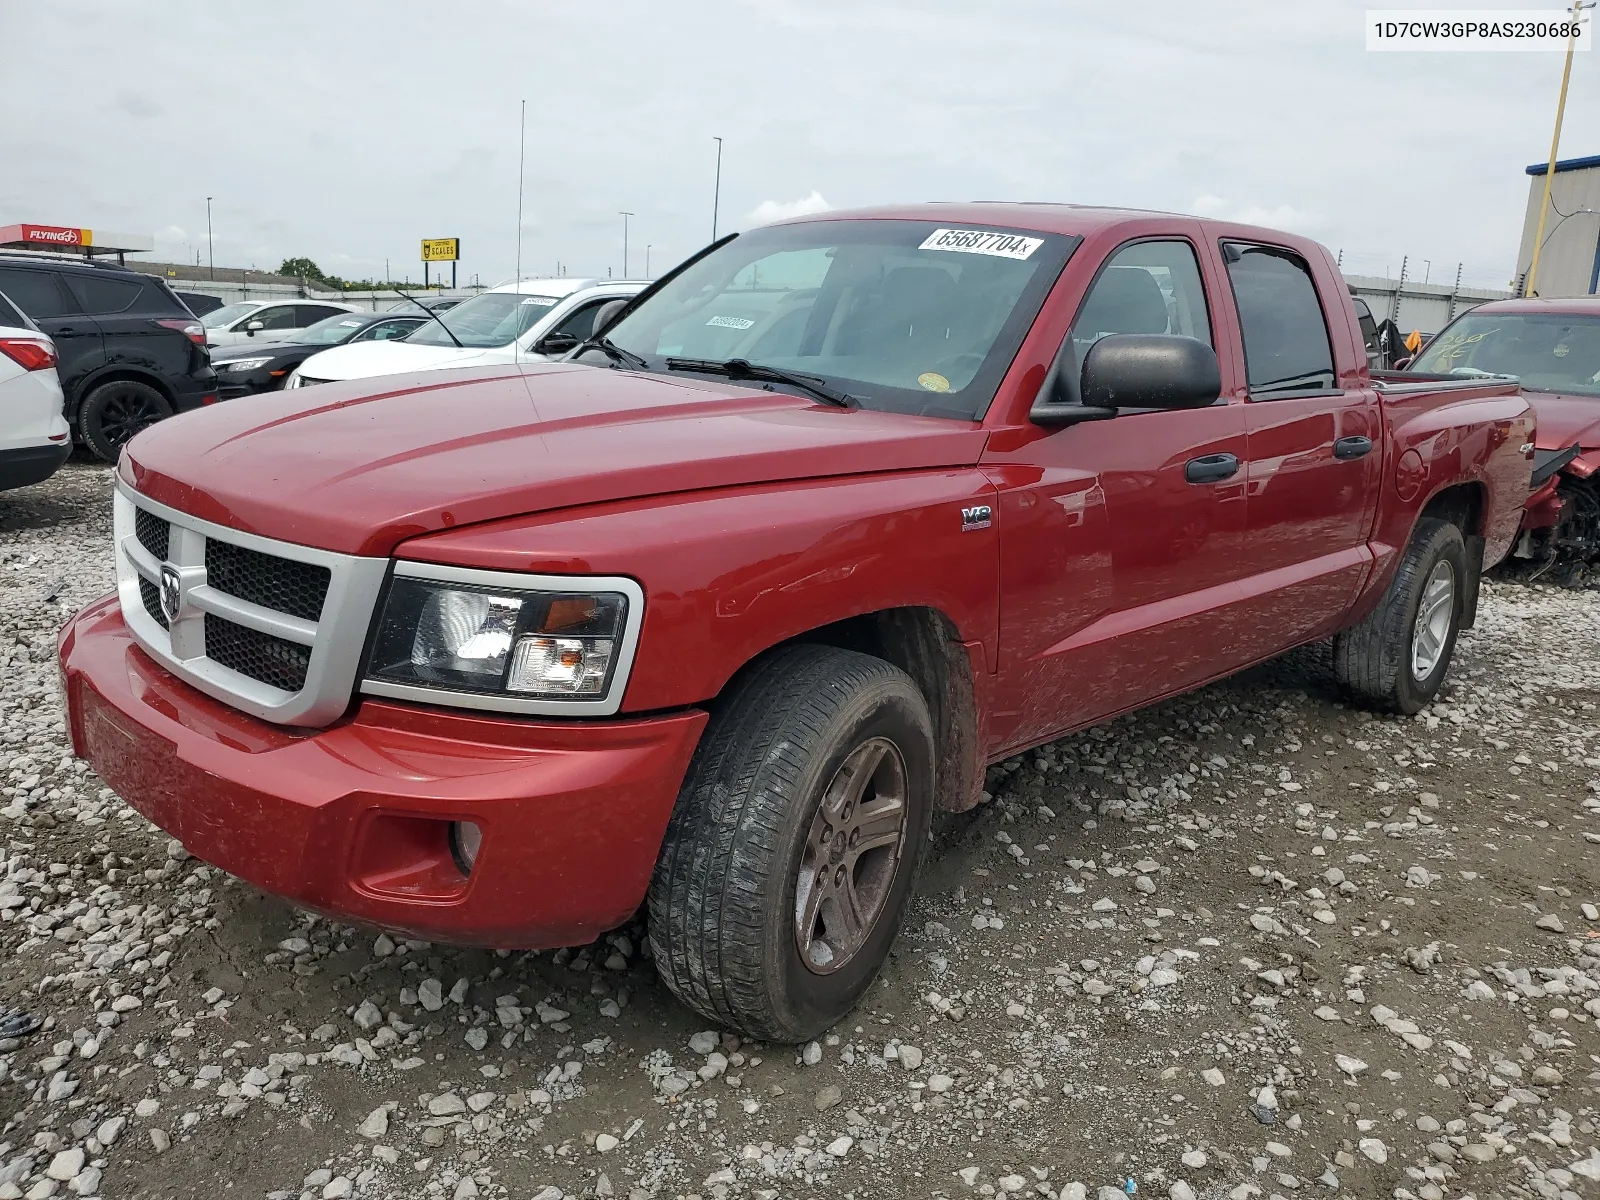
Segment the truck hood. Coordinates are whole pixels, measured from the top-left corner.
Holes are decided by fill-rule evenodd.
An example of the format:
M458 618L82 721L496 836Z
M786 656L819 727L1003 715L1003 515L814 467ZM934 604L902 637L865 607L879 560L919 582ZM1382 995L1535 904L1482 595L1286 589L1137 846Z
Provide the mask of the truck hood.
M400 374L424 370L507 364L515 361L516 349L514 344L496 348L460 348L452 346L414 345L395 340L335 347L320 352L307 359L300 367L300 374L318 379L339 381Z
M1600 447L1600 397L1526 391L1525 395L1534 411L1536 420L1535 444L1538 449L1563 449L1576 444L1587 450Z
M248 405L219 405L151 426L126 445L118 472L139 493L180 511L243 531L343 553L384 556L404 539L443 529L552 509L683 491L859 473L975 465L987 435L975 424L947 419L834 408L801 397L689 377L672 377L561 363L448 372L356 383L336 383L259 396Z

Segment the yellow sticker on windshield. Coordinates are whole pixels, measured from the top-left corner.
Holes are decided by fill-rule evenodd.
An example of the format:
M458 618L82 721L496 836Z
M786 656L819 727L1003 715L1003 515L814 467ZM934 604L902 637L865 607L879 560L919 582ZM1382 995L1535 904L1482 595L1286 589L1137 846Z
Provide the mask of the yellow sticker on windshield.
M942 375L934 372L927 372L918 376L918 382L924 389L935 392L948 392L951 386L949 380Z
M1560 343L1554 347L1553 354L1557 357L1566 357L1570 352L1570 347L1565 343Z

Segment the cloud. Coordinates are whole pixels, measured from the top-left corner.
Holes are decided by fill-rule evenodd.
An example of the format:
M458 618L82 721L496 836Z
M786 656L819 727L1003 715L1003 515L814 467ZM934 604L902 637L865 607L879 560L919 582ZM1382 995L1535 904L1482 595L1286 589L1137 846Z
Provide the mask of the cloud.
M1254 204L1235 204L1226 198L1210 194L1196 197L1189 209L1195 215L1224 221L1269 227L1304 233L1314 232L1325 224L1324 218L1319 214L1304 211L1287 204L1280 204L1271 208Z
M790 201L764 200L746 215L746 220L755 225L763 225L795 217L829 211L833 206L814 188L808 196Z
M145 95L130 89L121 89L112 101L112 107L116 110L136 118L149 120L164 116L165 110Z

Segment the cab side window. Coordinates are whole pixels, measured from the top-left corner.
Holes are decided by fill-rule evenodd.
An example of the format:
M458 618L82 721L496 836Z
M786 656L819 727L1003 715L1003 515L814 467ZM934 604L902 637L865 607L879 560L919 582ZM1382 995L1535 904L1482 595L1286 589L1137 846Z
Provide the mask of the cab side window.
M1118 250L1108 261L1080 307L1071 334L1079 363L1096 340L1109 334L1173 334L1195 338L1211 345L1212 339L1204 289L1195 251L1186 240L1153 240L1133 243Z
M571 335L581 341L588 338L592 333L595 319L601 309L612 301L616 297L609 297L584 305L576 309L560 322L556 329L550 331L551 334Z
M280 330L297 328L296 307L289 305L267 307L249 315L244 323L246 327L255 322L261 322L264 330Z
M1222 246L1241 327L1249 388L1252 398L1332 390L1336 384L1328 327L1308 264L1292 251L1277 247L1228 242Z

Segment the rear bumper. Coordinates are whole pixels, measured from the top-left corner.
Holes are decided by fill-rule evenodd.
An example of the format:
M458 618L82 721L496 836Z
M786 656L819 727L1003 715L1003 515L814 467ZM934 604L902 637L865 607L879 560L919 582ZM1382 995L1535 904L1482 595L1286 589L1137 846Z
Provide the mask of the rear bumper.
M173 390L173 407L176 412L186 411L216 402L218 398L218 374L208 366L202 370L185 377L172 378L167 381Z
M47 480L65 463L72 450L71 438L64 438L61 442L0 450L0 491L36 484Z
M255 720L205 696L158 668L131 640L113 596L87 607L62 630L59 647L73 747L128 804L174 836L195 856L293 902L335 917L398 930L426 939L507 948L541 948L585 942L628 919L642 902L677 792L707 715L697 709L645 720L547 723L468 716L368 701L340 725L317 731L292 731ZM470 876L456 867L447 840L451 821L479 824L483 846Z

